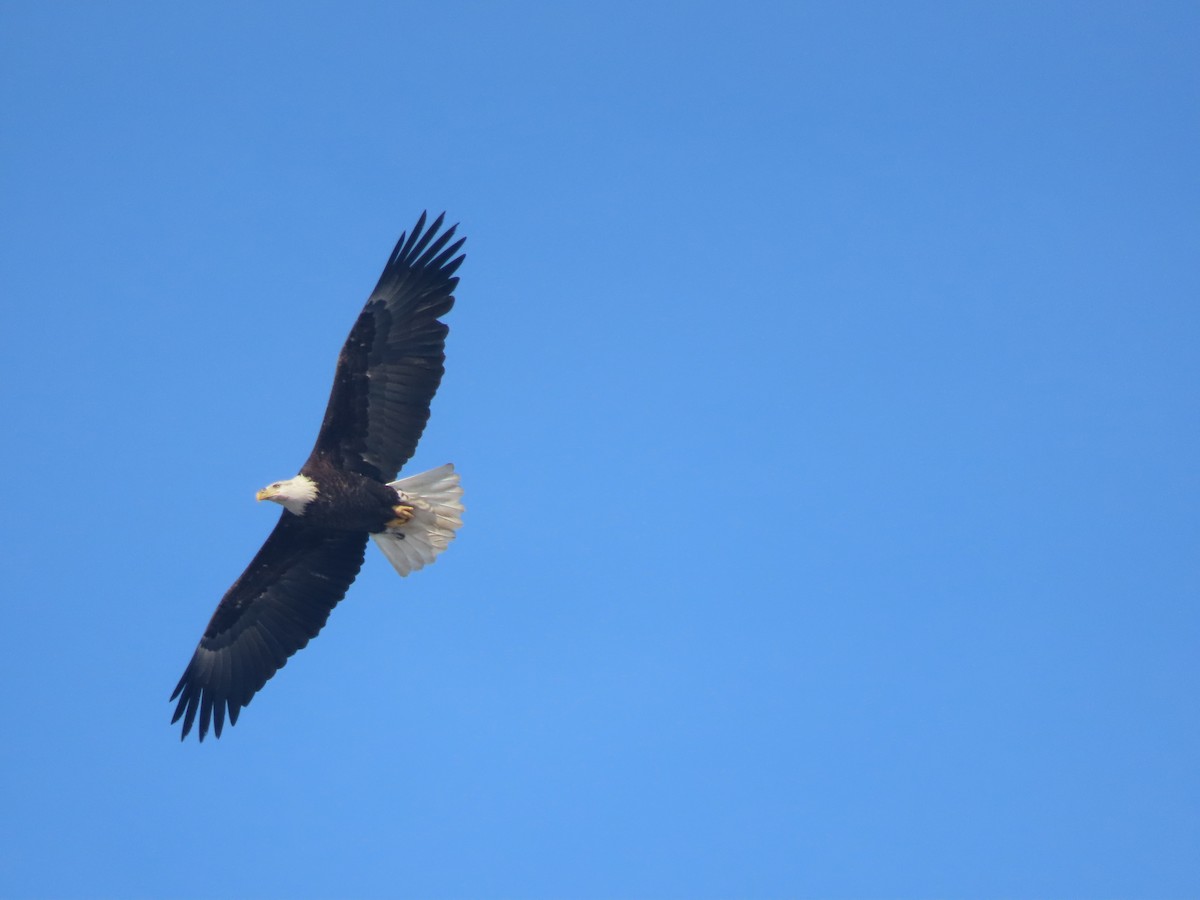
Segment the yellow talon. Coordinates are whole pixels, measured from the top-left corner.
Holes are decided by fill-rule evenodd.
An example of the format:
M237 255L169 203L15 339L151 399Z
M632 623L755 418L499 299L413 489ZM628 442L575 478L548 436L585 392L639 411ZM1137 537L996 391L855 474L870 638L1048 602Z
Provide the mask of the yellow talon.
M396 517L385 524L389 527L397 528L407 524L412 520L415 511L414 507L404 504L400 504L392 508Z

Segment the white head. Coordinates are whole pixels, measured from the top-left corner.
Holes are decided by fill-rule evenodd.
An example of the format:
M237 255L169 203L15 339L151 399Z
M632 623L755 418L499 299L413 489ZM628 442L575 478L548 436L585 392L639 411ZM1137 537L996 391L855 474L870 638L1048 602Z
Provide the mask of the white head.
M318 494L318 487L315 481L302 474L287 480L274 482L256 493L256 500L269 500L279 503L296 516L302 516L307 506Z

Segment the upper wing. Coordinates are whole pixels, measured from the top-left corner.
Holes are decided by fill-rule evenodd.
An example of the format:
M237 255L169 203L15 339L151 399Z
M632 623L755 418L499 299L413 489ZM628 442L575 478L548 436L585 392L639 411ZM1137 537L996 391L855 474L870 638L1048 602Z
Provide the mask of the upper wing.
M326 532L305 525L300 518L286 512L249 566L222 599L170 700L180 698L171 723L184 719L181 738L187 737L199 709L199 737L203 740L212 721L216 737L221 735L227 707L231 724L235 724L240 711L286 661L320 631L334 606L342 599L363 563L367 534Z
M393 480L402 465L412 456L430 414L430 404L444 372L444 346L448 328L437 319L451 309L458 278L453 276L465 257L456 254L465 239L450 243L457 225L438 235L444 213L426 231L424 212L410 235L403 234L340 353L328 406L310 461L325 455L335 466L386 482Z

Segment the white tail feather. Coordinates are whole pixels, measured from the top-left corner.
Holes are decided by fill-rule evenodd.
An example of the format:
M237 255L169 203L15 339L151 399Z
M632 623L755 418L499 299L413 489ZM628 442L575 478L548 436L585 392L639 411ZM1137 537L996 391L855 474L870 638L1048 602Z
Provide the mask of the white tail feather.
M404 576L433 562L455 537L456 530L461 527L464 507L461 501L463 489L451 463L437 468L398 480L390 484L400 495L403 502L415 508L412 519L404 525L371 536L400 575Z

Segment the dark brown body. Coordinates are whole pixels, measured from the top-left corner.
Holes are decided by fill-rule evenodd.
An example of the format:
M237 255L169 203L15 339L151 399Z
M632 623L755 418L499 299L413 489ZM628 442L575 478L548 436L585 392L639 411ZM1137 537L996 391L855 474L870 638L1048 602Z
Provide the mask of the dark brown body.
M302 517L306 525L340 531L378 533L385 530L386 523L396 518L395 506L401 502L395 490L371 477L340 470L321 460L308 463L301 472L317 484L318 496L306 506Z

